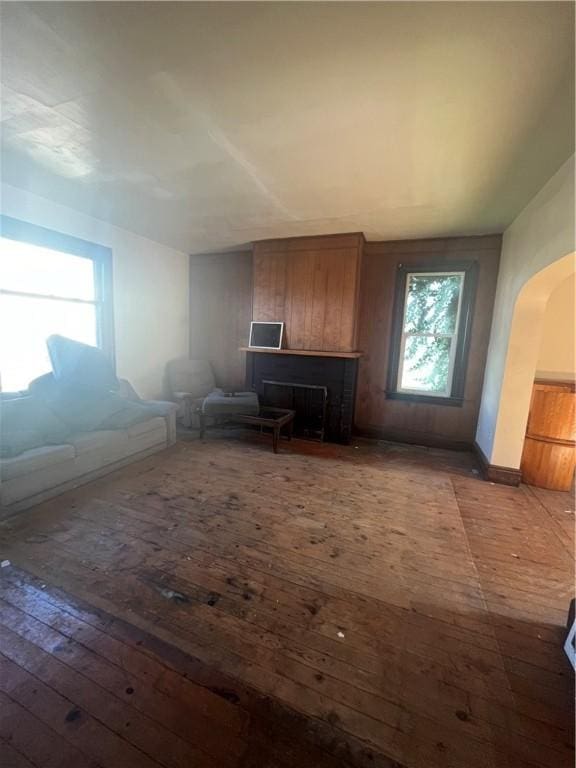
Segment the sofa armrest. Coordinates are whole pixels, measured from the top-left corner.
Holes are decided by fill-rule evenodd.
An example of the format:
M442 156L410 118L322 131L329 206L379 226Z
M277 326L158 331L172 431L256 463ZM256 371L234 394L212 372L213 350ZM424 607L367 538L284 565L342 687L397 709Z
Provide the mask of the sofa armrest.
M176 441L176 413L179 407L174 403L166 401L147 400L139 403L151 411L151 415L163 417L165 419L167 431L167 444L172 446Z
M153 400L143 400L140 404L152 410L156 416L166 416L173 412L176 412L178 408L177 404L169 401Z

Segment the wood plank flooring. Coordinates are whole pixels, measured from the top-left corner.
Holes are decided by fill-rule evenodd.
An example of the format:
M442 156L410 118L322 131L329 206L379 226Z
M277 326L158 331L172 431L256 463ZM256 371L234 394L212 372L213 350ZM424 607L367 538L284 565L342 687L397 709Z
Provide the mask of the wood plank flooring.
M12 563L0 571L0 748L6 764L18 766L232 766L368 766L422 768L561 768L573 765L573 680L562 646L567 606L573 591L573 501L570 495L496 486L480 481L473 459L465 454L365 443L344 447L294 441L274 457L266 439L234 432L202 442L191 440L1 524L0 557Z

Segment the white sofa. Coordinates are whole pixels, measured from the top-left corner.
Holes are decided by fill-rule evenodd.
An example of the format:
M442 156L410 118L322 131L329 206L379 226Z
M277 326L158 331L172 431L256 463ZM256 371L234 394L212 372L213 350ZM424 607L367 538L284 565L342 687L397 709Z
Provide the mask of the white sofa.
M0 518L23 510L163 449L174 443L176 439L175 415L177 408L176 404L154 402L154 412L163 411L163 415L154 415L149 419L125 429L111 430L100 430L78 433L68 438L66 443L59 445L48 445L28 450L14 457L0 459Z

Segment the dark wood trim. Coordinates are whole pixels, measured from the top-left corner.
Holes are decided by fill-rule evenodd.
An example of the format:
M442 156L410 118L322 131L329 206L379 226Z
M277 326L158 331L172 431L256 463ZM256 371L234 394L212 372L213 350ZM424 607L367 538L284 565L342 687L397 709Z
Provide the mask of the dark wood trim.
M473 446L482 471L483 478L490 482L516 487L520 485L522 478L520 469L513 468L490 464L487 458L475 440Z
M424 264L398 264L393 306L392 329L386 391L387 398L431 405L445 405L461 407L463 403L467 368L478 278L478 261L441 261ZM445 272L448 271L463 271L465 275L461 305L461 312L458 333L451 392L449 397L437 397L421 394L397 392L397 384L407 275L420 272Z
M243 346L238 349L243 352L266 354L294 355L301 356L326 357L345 358L356 359L362 356L363 352L349 352L329 351L288 349L258 348Z
M477 261L471 261L464 270L465 275L461 305L461 316L455 357L451 396L453 398L463 398L464 394L473 319L474 315L478 276L478 265Z
M470 443L463 441L458 441L444 438L438 434L405 430L384 429L376 427L364 427L354 426L353 432L353 436L371 440L380 440L403 444L458 451L474 452L473 447Z
M464 401L464 397L448 397L425 395L421 395L412 393L402 392L386 389L386 395L387 399L416 403L461 407Z
M520 470L511 468L503 467L495 465L488 465L484 472L484 480L491 482L516 487L520 486L522 478Z
M311 249L315 250L347 248L354 247L362 247L366 241L363 232L352 232L350 233L341 233L322 235L315 235L285 238L277 238L255 241L253 244L253 251L258 251L263 250L268 253L277 252L285 253Z
M562 380L558 379L536 378L534 382L535 385L540 385L557 387L563 390L571 392L576 392L576 381L567 379Z
M502 234L491 234L493 235L469 236L446 238L438 238L411 240L381 241L366 241L365 250L369 253L391 254L397 256L401 254L412 255L420 253L427 256L433 252L437 252L439 257L448 254L454 255L457 259L462 252L469 251L477 252L485 250L490 251L501 248Z
M397 386L399 362L405 297L406 283L406 269L404 265L398 263L394 291L390 344L386 388L387 398L390 393L396 392Z

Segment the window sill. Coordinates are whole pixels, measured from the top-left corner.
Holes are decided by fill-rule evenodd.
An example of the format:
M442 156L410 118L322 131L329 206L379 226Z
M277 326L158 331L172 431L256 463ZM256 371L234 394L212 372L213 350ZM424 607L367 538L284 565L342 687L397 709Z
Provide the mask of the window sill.
M414 403L419 403L429 405L437 405L457 407L462 407L464 401L464 397L451 397L424 395L386 390L386 399L396 400Z

